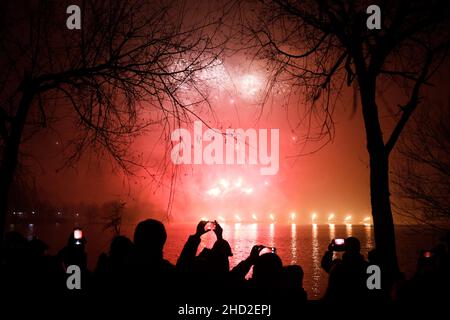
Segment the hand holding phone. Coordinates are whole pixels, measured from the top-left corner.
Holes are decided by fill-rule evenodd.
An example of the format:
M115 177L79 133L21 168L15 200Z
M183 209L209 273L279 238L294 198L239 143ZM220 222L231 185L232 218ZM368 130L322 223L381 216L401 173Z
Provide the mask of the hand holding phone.
M209 221L205 224L204 231L206 232L210 231L214 231L216 228L216 223L213 221Z
M259 256L261 251L264 247L265 246L259 245L254 245L252 249L248 258L249 262L250 260L252 264L253 264Z
M216 235L217 239L219 240L223 239L223 229L217 221L215 219L214 224L214 230L213 230Z
M264 254L269 253L276 254L276 248L274 247L263 246L262 250L259 253L260 256Z
M330 248L329 246L330 251L340 252L341 251L345 251L345 239L341 238L336 238L331 241Z
M209 231L210 230L206 230L206 226L208 223L208 221L202 220L198 223L195 235L199 237L203 235L205 233Z

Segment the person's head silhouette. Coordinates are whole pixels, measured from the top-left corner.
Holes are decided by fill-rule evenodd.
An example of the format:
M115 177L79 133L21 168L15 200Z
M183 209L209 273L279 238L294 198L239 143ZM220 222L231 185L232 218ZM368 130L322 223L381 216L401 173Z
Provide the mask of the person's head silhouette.
M359 254L360 252L360 241L355 237L347 237L349 238L345 239L345 252L349 254Z
M109 254L111 258L119 260L128 259L130 256L133 250L133 245L132 241L128 238L124 236L116 236L111 242Z
M284 267L283 271L284 277L284 283L285 287L302 287L303 285L304 272L301 266L299 265L290 265L285 267Z
M15 231L11 231L6 233L4 239L4 246L3 248L5 256L6 263L17 262L22 262L26 258L28 253L27 248L28 243L25 237L24 237L19 233Z
M134 241L135 247L139 254L143 254L149 256L153 258L162 258L162 253L164 245L166 241L167 237L166 231L164 225L159 221L152 219L148 219L140 222L137 226L134 233Z
M281 274L283 269L282 262L278 255L271 253L267 253L258 257L253 267L253 274L252 278L258 285L267 286L278 285L279 283Z

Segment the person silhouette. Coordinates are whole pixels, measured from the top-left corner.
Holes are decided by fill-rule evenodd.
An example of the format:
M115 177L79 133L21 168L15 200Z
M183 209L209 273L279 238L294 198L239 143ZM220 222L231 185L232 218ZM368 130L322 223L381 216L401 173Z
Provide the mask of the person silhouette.
M450 294L448 288L450 284L449 277L449 272L448 265L444 265L449 261L445 261L448 257L446 244L441 242L429 250L422 250L417 261L417 268L412 278L405 282L397 288L397 301L400 305L411 306L421 305L426 306L431 309L444 309L450 298Z
M260 289L265 289L261 291L269 289L281 288L282 284L282 276L283 268L282 261L276 253L268 253L260 254L267 248L262 245L255 245L246 259L242 261L231 270L231 277L237 287L242 286L251 290L256 291ZM252 277L245 282L245 278L251 269L253 267Z
M84 237L80 239L75 239L74 233L76 232L74 228L74 232L70 233L67 243L65 247L59 251L58 255L61 259L63 263L65 268L70 265L77 265L81 268L87 268L87 254L85 250L86 240Z
M229 271L229 257L233 255L229 243L223 237L223 229L217 221L210 222L206 221L200 221L197 226L195 234L190 236L184 246L176 265L182 276L183 286L187 292L191 292L194 287L201 283L214 283L213 289L218 292L225 286ZM201 235L211 231L215 232L216 240L211 249L205 248L197 255L198 248L201 242ZM206 294L206 299L209 293L200 290L195 294L200 295ZM211 229L207 229L207 226L211 226Z
M333 303L337 303L345 301L353 301L358 302L367 301L368 293L366 282L367 276L366 271L369 264L360 253L360 241L355 237L347 237L344 243L344 252L341 259L337 258L333 260L333 243L330 244L321 261L321 266L329 275L328 287L324 296L324 301Z
M176 264L177 269L184 272L190 272L194 267L196 260L196 256L198 248L201 242L201 236L210 231L206 229L207 221L201 220L197 225L195 234L189 236L180 254Z
M119 291L128 289L130 279L130 275L133 271L131 267L134 256L134 244L128 237L122 236L117 236L112 240L108 254L102 253L99 257L97 265L94 272L96 285L96 289L106 292Z
M3 246L3 259L0 264L1 272L1 278L2 288L7 292L16 294L28 287L28 274L27 270L29 259L28 243L26 238L16 231L10 231L5 234Z
M253 268L253 274L250 280L253 287L256 288L270 289L277 288L281 287L282 283L282 277L283 267L282 262L280 258L277 254L273 253L265 253L258 257L255 261Z
M151 293L157 295L163 291L170 291L176 282L175 275L175 267L168 261L163 258L163 249L167 238L167 234L164 225L160 221L153 219L147 219L139 223L136 227L134 234L134 242L135 254L133 270L133 285L137 292L148 291L151 287Z
M81 272L81 286L82 290L64 290L66 293L70 293L70 295L82 294L90 289L92 281L90 272L87 265L87 253L85 249L86 243L86 239L83 235L79 238L74 236L80 228L74 228L74 231L70 233L66 246L61 249L57 254L56 258L64 273L66 279L68 276L65 271L71 266L74 265L79 267ZM68 289L64 280L63 288Z
M283 281L282 285L283 289L289 292L288 296L293 297L296 302L305 302L307 299L307 294L303 287L304 271L300 265L289 265L284 267L283 268L283 272L282 277Z

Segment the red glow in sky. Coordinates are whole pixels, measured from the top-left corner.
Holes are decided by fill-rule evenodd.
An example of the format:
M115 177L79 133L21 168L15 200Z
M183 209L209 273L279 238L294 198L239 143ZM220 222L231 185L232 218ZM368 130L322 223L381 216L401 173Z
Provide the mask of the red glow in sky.
M199 75L210 86L209 97L212 109L199 107L195 110L210 127L223 131L227 129L280 129L280 170L275 176L264 176L259 173L260 166L247 164L241 165L179 165L171 215L175 221L197 220L202 217L227 221L237 220L236 216L245 221L290 221L292 212L296 212L296 223L311 223L311 212L317 212L317 220L326 223L330 212L335 212L337 222L350 213L361 220L370 213L367 160L363 127L359 115L350 116L350 100L344 93L336 118L336 135L334 141L321 150L310 155L300 157L296 156L304 146L300 138L306 135L305 128L299 125L304 107L301 99L293 97L288 102L286 96L290 88L282 83L277 83L263 107L261 103L265 97L267 82L263 66L248 65L243 57L236 57L231 61L224 61ZM170 177L149 178L143 170L129 180L110 166L92 161L87 154L75 170L53 171L59 165L57 154L62 147L58 144L60 138L49 135L44 138L48 149L41 149L41 155L52 169L48 169L40 178L43 188L52 200L73 202L88 201L100 202L119 197L142 205L139 214L144 217L154 215L152 211L156 206L160 215L166 209L170 187ZM137 140L133 148L151 164L149 171L154 171L170 153L170 147L158 140L162 133L156 131ZM305 150L317 148L320 143L308 142ZM192 131L192 124L184 124L180 126ZM61 130L69 133L71 127Z

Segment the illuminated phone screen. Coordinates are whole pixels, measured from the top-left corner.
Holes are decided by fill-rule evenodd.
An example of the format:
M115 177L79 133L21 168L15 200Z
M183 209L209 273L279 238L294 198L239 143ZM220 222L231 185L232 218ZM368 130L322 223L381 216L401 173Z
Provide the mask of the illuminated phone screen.
M260 251L260 255L262 255L268 253L274 253L275 255L276 251L276 248L274 247L265 247Z
M78 229L74 230L74 239L81 239L83 237L82 232L82 230L81 229Z

